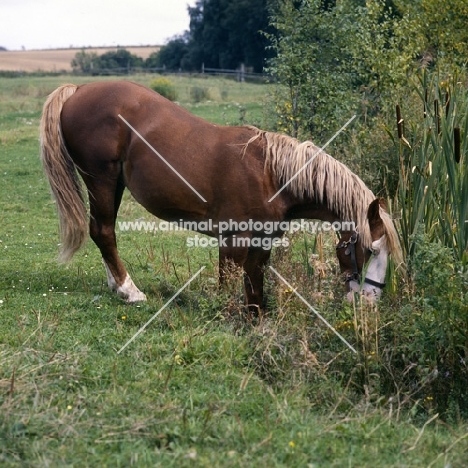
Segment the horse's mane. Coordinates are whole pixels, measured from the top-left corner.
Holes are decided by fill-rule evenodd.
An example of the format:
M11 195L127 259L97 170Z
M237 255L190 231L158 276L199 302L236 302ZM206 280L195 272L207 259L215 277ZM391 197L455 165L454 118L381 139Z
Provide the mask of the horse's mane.
M278 182L282 185L286 183L297 174L287 188L292 194L300 199L309 198L325 204L341 221L354 221L364 248L371 248L372 242L369 224L367 218L367 211L370 204L376 197L363 181L346 166L326 153L309 141L301 142L294 138L281 134L256 129L256 134L251 141L261 138L265 141L265 168L278 177ZM391 217L382 207L380 213L384 226L388 251L393 253L396 262L401 263L401 251L398 236ZM310 159L313 160L303 169Z

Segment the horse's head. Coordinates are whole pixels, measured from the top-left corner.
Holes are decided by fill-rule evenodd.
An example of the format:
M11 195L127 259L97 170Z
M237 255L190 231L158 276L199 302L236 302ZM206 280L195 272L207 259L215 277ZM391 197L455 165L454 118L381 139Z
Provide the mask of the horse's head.
M369 206L367 214L367 220L369 224L372 245L368 248L363 247L359 232L355 231L343 232L336 248L338 258L341 270L345 275L345 280L348 292L347 299L351 302L355 292L361 293L368 301L372 303L379 299L385 285L385 278L389 253L386 240L385 226L380 214L381 209L386 210L386 205L384 199L376 199Z

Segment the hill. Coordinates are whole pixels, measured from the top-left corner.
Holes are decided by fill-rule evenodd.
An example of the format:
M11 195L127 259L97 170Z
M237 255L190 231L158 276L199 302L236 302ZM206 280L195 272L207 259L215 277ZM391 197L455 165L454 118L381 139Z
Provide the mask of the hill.
M0 70L7 71L22 71L26 72L43 71L71 71L72 69L70 64L76 53L83 49L79 48L70 48L68 49L25 50L23 51L0 51ZM161 46L130 46L124 48L132 53L145 59L152 53L159 50ZM86 48L86 52L95 52L99 54L118 49L116 47L99 47L97 48Z

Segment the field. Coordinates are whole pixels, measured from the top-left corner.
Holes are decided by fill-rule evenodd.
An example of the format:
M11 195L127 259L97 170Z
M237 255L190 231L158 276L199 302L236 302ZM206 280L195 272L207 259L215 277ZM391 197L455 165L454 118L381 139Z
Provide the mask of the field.
M267 285L271 307L260 323L246 323L241 316L241 291L238 271L233 271L227 290L217 290L217 250L187 247L187 233L118 232L119 249L133 279L149 298L146 304L129 306L108 291L102 265L96 246L90 241L67 267L56 263L58 236L57 217L39 161L38 126L42 105L48 93L71 77L44 77L0 78L0 465L7 467L194 467L466 467L468 449L466 423L444 422L431 409L430 397L409 402L395 390L390 396L380 393L372 371L379 349L373 330L386 331L405 314L399 293L387 293L380 313L344 303L336 264L333 257L333 239L301 233L292 238L291 249L274 251L272 262L359 351L355 356L282 284L269 275ZM268 125L268 86L215 79L170 77L178 90L178 101L190 111L216 123ZM120 354L119 350L203 265L207 268ZM120 220L153 219L126 194L119 216ZM205 88L209 96L201 102L193 102L191 89ZM139 74L132 79L147 85L154 77Z
M70 48L70 49L31 50L13 51L0 51L0 70L10 71L33 72L41 71L46 72L58 72L63 71L67 72L72 71L71 62L75 56L81 49ZM145 59L152 53L159 50L160 46L149 46L147 47L125 47L129 52ZM94 52L100 55L106 52L116 50L116 47L112 48L85 48L88 53Z

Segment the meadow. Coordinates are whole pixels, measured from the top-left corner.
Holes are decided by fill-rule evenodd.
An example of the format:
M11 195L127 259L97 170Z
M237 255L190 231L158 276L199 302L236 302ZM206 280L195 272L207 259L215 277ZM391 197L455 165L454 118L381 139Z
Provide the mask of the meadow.
M7 467L148 467L465 467L468 459L466 420L455 417L442 419L434 409L431 394L424 392L412 366L405 374L414 384L413 392L400 393L398 376L389 368L385 378L376 372L409 319L408 290L391 287L377 310L343 302L342 286L334 256L333 237L300 233L291 237L291 248L274 250L271 261L358 351L355 356L287 287L269 274L267 281L269 309L258 323L247 323L243 317L239 271L232 270L227 289L217 289L217 250L188 247L186 232L118 232L119 250L136 284L147 294L148 303L129 306L109 291L98 250L90 240L67 267L56 262L59 241L57 215L39 160L38 127L43 101L61 83L92 81L92 77L25 77L0 80L0 465ZM195 114L218 124L251 124L266 128L271 122L269 85L239 83L219 78L170 77L177 90L179 103ZM119 349L204 265L204 271L120 354ZM118 220L154 219L126 194ZM205 100L194 102L192 88L206 88ZM148 85L154 76L140 75L129 78Z

